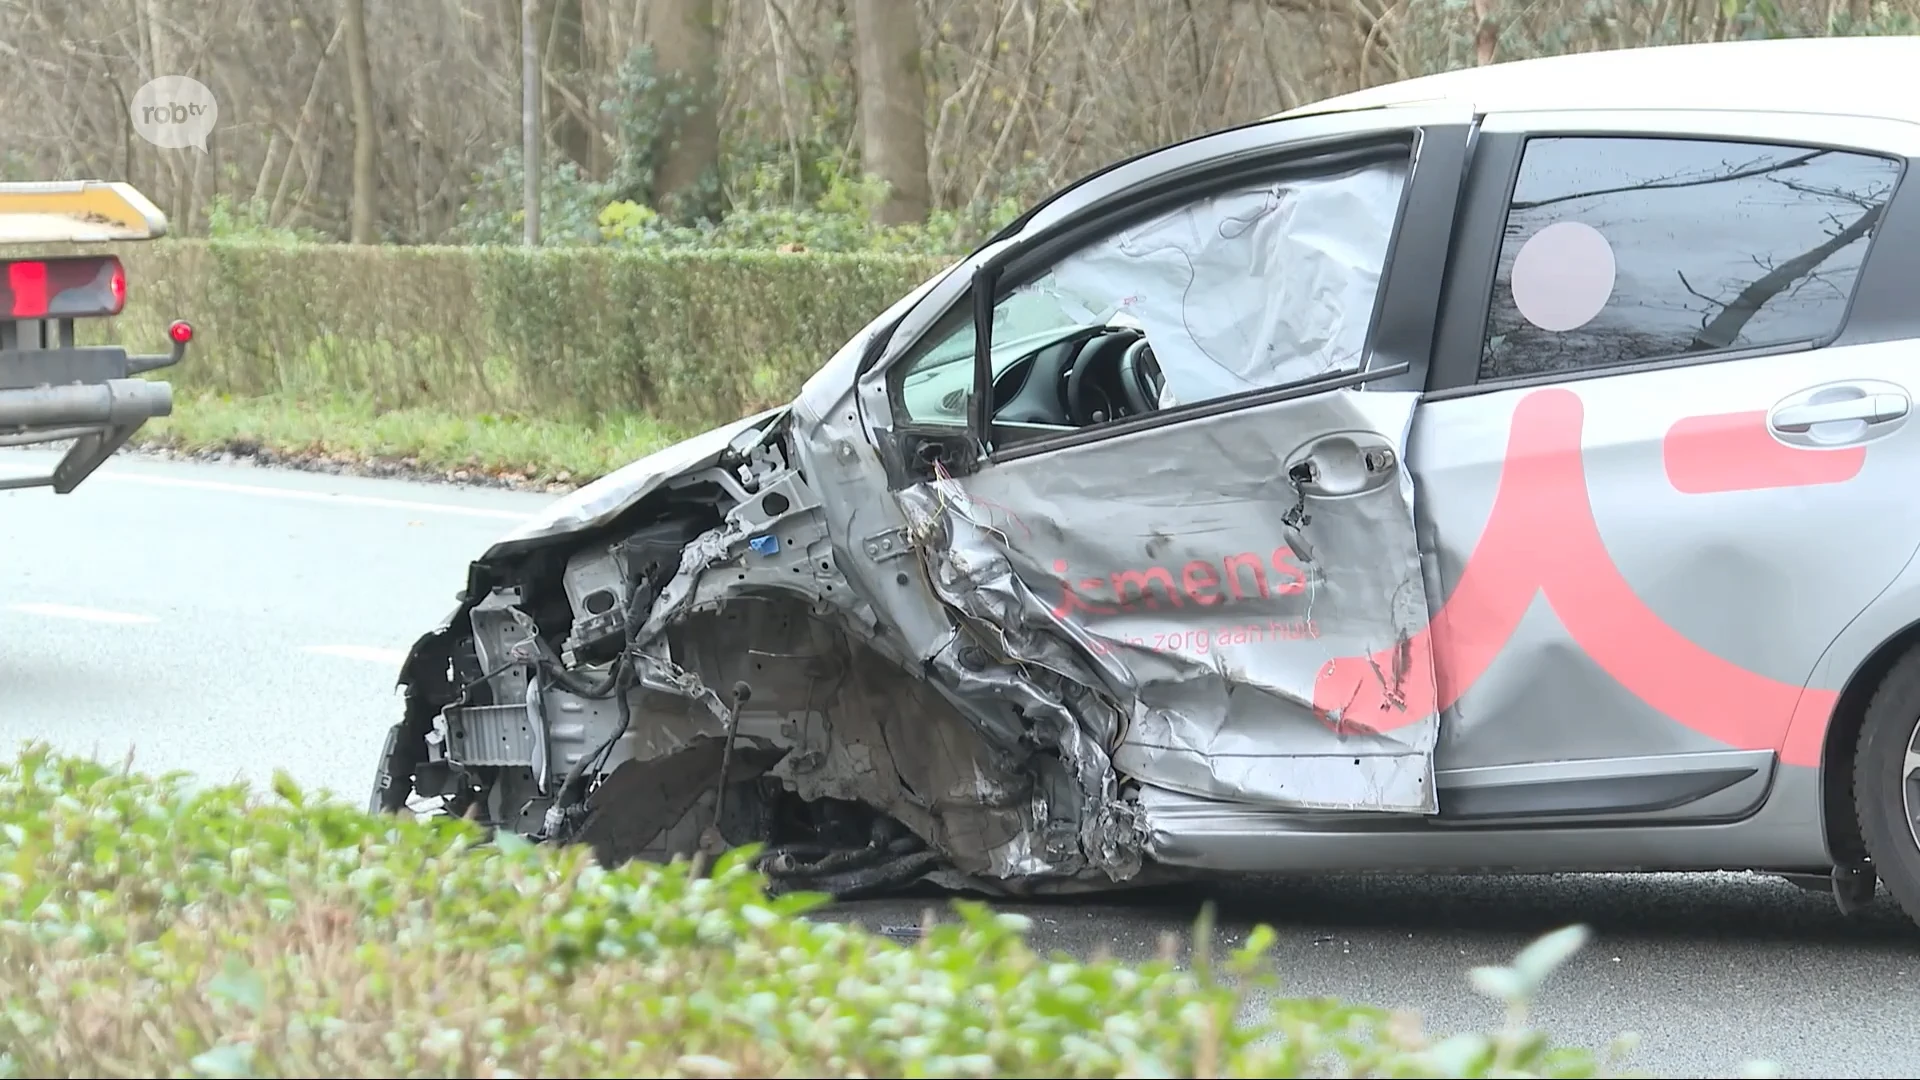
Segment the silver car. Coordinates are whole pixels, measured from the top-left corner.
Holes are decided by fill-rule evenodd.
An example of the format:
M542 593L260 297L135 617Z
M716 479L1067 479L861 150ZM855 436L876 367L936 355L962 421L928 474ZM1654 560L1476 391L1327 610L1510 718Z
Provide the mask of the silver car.
M406 706L377 767L374 808L458 813L541 840L590 844L602 859L664 858L756 842L773 886L853 895L922 880L1015 895L1155 884L1219 872L1765 870L1831 890L1844 910L1870 899L1877 881L1920 914L1920 423L1908 427L1920 372L1920 121L1920 37L1711 44L1596 53L1475 68L1376 88L1149 152L1077 181L875 318L812 376L793 403L672 446L559 500L473 561L457 607L405 660Z

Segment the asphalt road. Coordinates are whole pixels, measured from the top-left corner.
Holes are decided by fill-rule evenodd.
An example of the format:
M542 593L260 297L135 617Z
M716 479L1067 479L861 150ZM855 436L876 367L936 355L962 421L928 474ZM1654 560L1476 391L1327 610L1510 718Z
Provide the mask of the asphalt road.
M73 496L0 492L0 746L36 739L157 770L186 769L211 779L265 779L282 767L303 784L362 800L380 739L400 704L392 686L402 650L449 610L467 559L548 496L227 466L187 465L118 458ZM1470 967L1506 960L1536 934L1570 922L1587 921L1597 939L1550 982L1535 1016L1561 1039L1600 1048L1623 1030L1641 1035L1631 1066L1661 1076L1737 1076L1742 1061L1768 1057L1793 1076L1920 1076L1920 933L1887 901L1865 915L1843 920L1829 900L1775 880L1742 875L1277 880L1112 901L1016 905L1034 920L1036 944L1081 955L1151 956L1165 933L1185 934L1203 894L1219 900L1221 944L1237 943L1255 922L1275 924L1288 993L1340 995L1420 1011L1434 1031L1492 1027L1500 1013L1466 987ZM878 928L915 923L927 900L856 903L842 913ZM48 455L0 450L0 474L51 464Z

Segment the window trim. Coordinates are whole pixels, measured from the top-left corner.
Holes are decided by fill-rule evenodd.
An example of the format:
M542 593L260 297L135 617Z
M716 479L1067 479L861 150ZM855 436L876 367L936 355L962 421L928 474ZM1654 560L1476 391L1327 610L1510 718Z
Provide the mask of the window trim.
M992 437L990 375L986 399L979 400L968 430L983 446L982 464L1012 461L1134 433L1387 377L1385 372L1375 370L1374 341L1386 307L1387 277L1405 224L1424 132L1413 130L1367 139L1362 143L1302 157L1294 154L1265 168L1228 172L1202 185L1171 188L1118 211L1073 222L995 267L995 299L983 319L977 318L976 386L991 348L991 310L1012 290L1038 279L1061 260L1132 225L1203 198L1251 184L1294 175L1324 175L1386 161L1404 161L1404 177L1357 366L1193 402L1121 420L997 446Z
M1450 257L1435 354L1427 385L1426 400L1444 400L1517 388L1823 349L1847 338L1863 295L1882 274L1875 257L1898 243L1882 243L1887 233L1908 223L1895 217L1900 207L1916 202L1907 182L1915 159L1893 151L1854 144L1740 132L1721 132L1614 123L1589 128L1554 126L1522 131L1482 130L1472 163L1460 214L1460 239ZM1658 355L1623 363L1485 379L1480 374L1507 221L1528 143L1545 139L1666 141L1747 144L1779 150L1824 150L1891 161L1898 167L1880 222L1875 227L1848 302L1833 330L1821 338Z
M942 424L906 415L900 387L921 358L971 321L976 331L974 394L983 381L991 388L992 312L1019 287L1038 279L1061 259L1136 224L1187 204L1249 184L1297 175L1322 175L1398 157L1407 163L1407 174L1388 247L1389 261L1404 219L1422 132L1416 129L1383 132L1339 140L1342 145L1268 148L1204 163L1199 168L1172 173L1121 203L1096 204L1076 212L1032 242L1003 252L977 265L968 291L927 327L922 336L886 373L889 404L896 428L950 432L965 431L983 440L988 428L977 425L975 402L969 401L967 424ZM990 283L993 298L983 311L979 299L982 282ZM1369 339L1381 313L1378 295L1368 325ZM1227 400L1276 388L1264 388L1214 400ZM1364 353L1360 371L1370 357Z
M1124 157L1098 167L1042 198L981 245L981 250L994 243L1012 239L1048 211L1076 196L1082 196L1097 183L1130 167L1168 152L1185 150L1207 141L1249 133L1265 134L1275 125L1289 125L1285 130L1307 130L1325 121L1338 123L1349 117L1375 118L1391 115L1391 111L1409 106L1388 103L1321 112L1299 110L1269 116L1187 137ZM1329 134L1290 140L1289 145L1304 149L1316 143L1349 139L1353 132L1335 131Z
M1400 257L1409 245L1444 252L1461 188L1471 124L1428 121L1399 128L1342 133L1304 143L1267 147L1214 160L1158 178L1147 190L1130 190L1123 203L1100 202L1069 215L1038 238L980 263L968 292L928 325L918 342L889 367L887 383L888 402L897 433L969 438L982 450L978 465L1011 461L1111 438L1331 390L1396 379L1425 367L1437 318L1442 280L1428 259L1418 266ZM1196 402L1151 414L993 447L991 418L983 415L990 404L991 307L984 320L976 309L980 281L994 280L994 306L1023 281L1037 278L1062 257L1121 229L1199 198L1254 182L1291 175L1321 175L1384 160L1404 160L1406 172L1358 367ZM987 331L976 335L976 389L967 426L915 421L901 411L900 383L919 358L966 322L964 312ZM1394 333L1392 356L1383 356L1380 348L1388 328ZM1409 300L1400 312L1388 304L1390 295ZM982 371L990 382L985 396L977 389Z
M1210 399L1095 426L1063 431L1056 435L1041 435L989 450L983 459L985 463L1006 463L1123 436L1340 389L1357 387L1409 372L1411 365L1405 361L1379 367L1371 366L1371 356L1356 370L1327 373L1279 385Z
M1427 391L1422 397L1422 402L1434 402L1563 382L1667 370L1810 351L1815 347L1808 339L1793 342L1683 354L1607 366L1547 372L1478 381L1474 383Z

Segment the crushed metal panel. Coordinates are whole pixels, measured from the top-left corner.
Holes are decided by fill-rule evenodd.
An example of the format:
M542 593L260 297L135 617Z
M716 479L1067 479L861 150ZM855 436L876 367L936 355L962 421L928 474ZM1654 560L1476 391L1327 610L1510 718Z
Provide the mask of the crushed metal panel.
M1074 647L1071 628L1063 628L1013 567L1003 543L974 518L963 491L950 483L909 487L898 493L936 594L961 618L965 631L951 635L928 667L935 682L998 744L1028 746L1058 760L1073 784L1080 856L1118 882L1139 873L1146 836L1131 804L1120 799L1111 753L1124 721L1119 702L1103 689L1113 681L1097 675L1085 649Z
M1400 707L1432 699L1431 661L1414 649L1379 670L1383 716L1315 707L1316 682L1334 658L1388 653L1426 627L1427 607L1403 450L1417 394L1342 390L1127 435L990 466L973 476L903 491L903 503L927 524L921 535L943 597L1014 666L997 678L1027 716L1083 762L1083 779L1106 764L1156 786L1207 798L1290 808L1431 813L1436 809L1431 762L1438 721Z
M711 467L738 441L758 442L762 433L787 415L784 406L732 422L638 459L551 503L501 536L482 557L482 561L494 561L520 552L540 543L605 525L669 481Z
M617 766L587 800L588 812L575 839L592 846L601 865L616 865L642 855L666 830L683 818L703 795L710 795L719 773L724 746L723 740L710 738L654 760L628 759ZM757 777L778 761L784 751L760 746L737 746L730 776L734 784Z
M850 388L840 399L804 400L794 406L791 424L795 461L817 497L835 553L835 562L846 577L850 591L866 599L880 615L885 627L867 644L906 670L918 670L952 633L952 619L928 587L913 553L900 509L887 489L886 470L861 428Z

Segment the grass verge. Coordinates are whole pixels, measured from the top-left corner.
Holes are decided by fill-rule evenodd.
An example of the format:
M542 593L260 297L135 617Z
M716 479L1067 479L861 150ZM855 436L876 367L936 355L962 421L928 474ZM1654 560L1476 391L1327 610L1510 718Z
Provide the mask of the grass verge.
M178 393L172 416L148 423L134 436L133 445L194 455L233 454L287 464L368 467L383 473L416 473L454 479L566 485L585 483L685 436L643 416L615 416L592 426L548 419L483 414L466 416L429 408L377 409L370 401L350 397L310 398L282 395L246 398Z
M825 898L799 893L770 900L740 852L704 876L684 865L596 867L585 852L486 836L468 822L381 817L302 793L281 775L272 796L136 773L30 746L0 769L0 1075L48 1077L1009 1076L1043 1077L1610 1076L1592 1053L1556 1047L1525 1023L1524 1003L1543 978L1581 943L1578 927L1547 936L1507 966L1475 969L1474 985L1510 1004L1502 1031L1429 1040L1411 1018L1337 1000L1280 998L1260 1012L1248 996L1275 986L1263 955L1275 934L1263 926L1243 952L1213 959L1199 933L1189 967L1038 956L1025 942L1024 920L965 903L909 947L836 922L805 918Z

